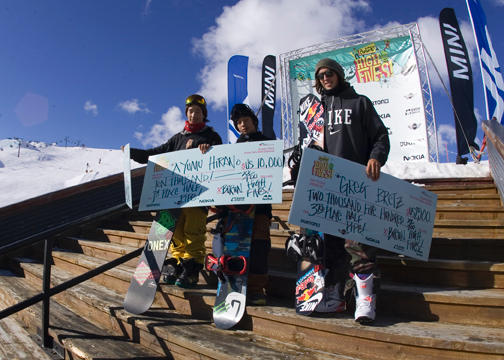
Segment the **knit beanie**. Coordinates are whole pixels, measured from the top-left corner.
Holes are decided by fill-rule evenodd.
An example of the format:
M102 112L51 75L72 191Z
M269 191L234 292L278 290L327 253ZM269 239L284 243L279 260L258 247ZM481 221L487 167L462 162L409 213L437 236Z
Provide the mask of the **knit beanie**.
M340 64L334 60L329 58L324 58L319 61L316 65L315 70L315 76L317 75L319 70L324 67L328 68L335 71L339 77L340 81L345 82L345 75L344 70Z

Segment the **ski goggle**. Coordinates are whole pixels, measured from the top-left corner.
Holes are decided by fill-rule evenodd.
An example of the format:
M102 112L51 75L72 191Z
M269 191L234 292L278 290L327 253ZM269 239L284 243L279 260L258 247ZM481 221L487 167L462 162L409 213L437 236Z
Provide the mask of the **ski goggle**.
M194 94L196 95L192 95L186 98L185 103L187 105L189 105L195 103L202 105L206 105L206 101L205 101L204 97Z
M321 80L325 77L332 77L335 73L335 72L331 70L328 70L324 72L321 72L316 75L317 79Z

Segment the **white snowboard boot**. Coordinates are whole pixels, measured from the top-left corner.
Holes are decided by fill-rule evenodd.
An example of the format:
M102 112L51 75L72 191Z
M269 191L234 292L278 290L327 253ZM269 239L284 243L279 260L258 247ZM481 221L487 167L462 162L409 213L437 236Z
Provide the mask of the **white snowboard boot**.
M355 282L356 288L356 300L355 321L361 323L370 323L374 321L376 313L375 314L376 302L376 294L374 294L373 284L374 274L351 274L351 275ZM360 278L364 277L364 279Z

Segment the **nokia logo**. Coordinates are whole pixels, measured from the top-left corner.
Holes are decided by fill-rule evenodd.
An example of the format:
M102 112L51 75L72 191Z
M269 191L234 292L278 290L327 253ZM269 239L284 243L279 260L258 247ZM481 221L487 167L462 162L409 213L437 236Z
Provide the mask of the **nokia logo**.
M413 155L407 156L403 156L403 161L420 160L425 159L424 153L419 155Z
M212 199L203 199L199 200L199 203L212 203L215 201Z
M379 115L381 119L387 119L391 117L392 116L388 113L383 113L385 114L381 114Z

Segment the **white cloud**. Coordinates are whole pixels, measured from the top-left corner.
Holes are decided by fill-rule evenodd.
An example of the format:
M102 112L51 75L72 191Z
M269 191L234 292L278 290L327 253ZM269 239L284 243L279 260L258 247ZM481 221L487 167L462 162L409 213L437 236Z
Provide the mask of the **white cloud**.
M160 123L155 124L148 132L144 133L138 131L134 133L134 137L141 142L144 147L148 146L152 147L160 145L164 143L175 134L183 129L185 121L185 118L180 108L174 106L169 108L167 112L163 114Z
M151 112L143 103L139 103L139 99L133 99L131 100L127 100L118 104L121 109L131 114L134 114L138 112L150 113Z
M442 154L446 155L446 151L447 147L452 144L456 144L456 134L455 127L451 125L443 124L438 127L437 134L438 139L439 151L440 155Z
M371 10L367 0L281 0L277 1L263 0L242 0L233 6L224 8L223 12L216 20L216 25L212 27L200 38L194 40L194 51L204 57L206 64L200 74L202 85L200 91L214 107L222 109L227 105L227 62L232 55L239 54L249 56L248 80L249 102L253 105L260 104L261 67L264 56L270 54L277 55L300 48L325 42L350 34L361 32L365 27L363 21L358 19L358 13ZM317 21L308 21L302 19L317 19Z
M84 106L84 110L90 113L94 116L97 116L98 114L98 106L90 101L91 100L89 100L85 102Z
M143 15L146 16L150 13L150 6L152 2L152 0L146 0L145 3L144 9L143 11Z
M417 20L423 44L432 58L440 74L447 89L449 90L449 85L448 74L438 18L430 17L422 17ZM458 23L467 48L472 68L476 69L478 68L477 59L477 50L471 24L464 21ZM440 79L427 54L425 54L428 65L429 76L433 90L442 90L443 88Z
M496 0L494 1L497 6L504 6L504 0Z

